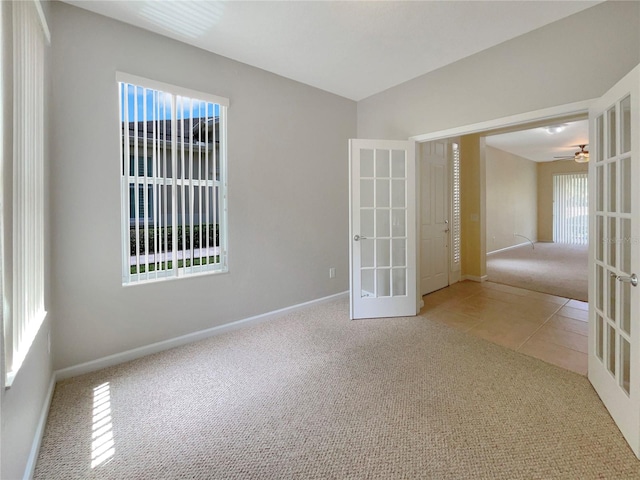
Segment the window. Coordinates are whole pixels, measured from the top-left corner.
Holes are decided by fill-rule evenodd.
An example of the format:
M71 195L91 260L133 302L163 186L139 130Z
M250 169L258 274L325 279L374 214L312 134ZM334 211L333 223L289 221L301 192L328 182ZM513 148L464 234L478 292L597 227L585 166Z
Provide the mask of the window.
M11 386L46 316L44 301L44 59L45 46L49 41L49 33L39 1L25 2L13 2L13 191L12 195L13 221L13 237L10 249L12 253L12 295L8 297L9 308L3 310L6 369L5 386ZM7 282L2 281L4 289Z
M580 244L586 245L588 241L588 182L587 173L578 173L576 174L554 174L553 179L553 193L554 197L553 210L553 241L557 243Z
M126 285L198 274L227 272L226 223L226 110L229 100L119 73L118 77L119 87L121 146L122 284Z

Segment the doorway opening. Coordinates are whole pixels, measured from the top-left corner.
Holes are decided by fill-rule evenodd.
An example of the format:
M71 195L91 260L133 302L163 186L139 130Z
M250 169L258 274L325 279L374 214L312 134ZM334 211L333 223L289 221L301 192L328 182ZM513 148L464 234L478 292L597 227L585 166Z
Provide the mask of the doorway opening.
M587 119L558 123L554 120L550 124L511 132L486 135L485 140L486 188L486 268L487 280L543 293L557 295L586 302L588 298L588 165L581 156L576 161L576 151L582 151L581 146L588 146L589 128Z
M532 246L535 242L553 242L553 173L566 173L563 166L580 166L575 162L552 158L562 156L579 149L571 145L582 143L588 144L588 124L586 117L588 102L576 103L435 133L416 136L411 139L421 143L434 140L456 142L460 145L462 168L461 230L460 249L460 279L487 281L487 259L491 260L496 250L524 245ZM496 180L491 181L491 171L496 169L490 157L491 150L496 148L491 140L503 135L536 130L541 134L553 137L540 127L567 124L574 127L568 129L575 134L577 125L582 137L556 142L553 151L546 144L547 162L531 162L529 179L522 180L520 171L516 168L497 182L512 187L512 198L507 198L495 189ZM525 216L513 211L509 220L504 218L506 210L515 208L523 201L528 202L529 213ZM523 200L520 196L523 181L528 182L529 200ZM497 221L489 222L496 203L502 208ZM584 293L579 299L587 300L586 273L580 277L585 278ZM582 164L582 173L589 164ZM572 294L568 298L578 297ZM586 269L586 255L584 261Z

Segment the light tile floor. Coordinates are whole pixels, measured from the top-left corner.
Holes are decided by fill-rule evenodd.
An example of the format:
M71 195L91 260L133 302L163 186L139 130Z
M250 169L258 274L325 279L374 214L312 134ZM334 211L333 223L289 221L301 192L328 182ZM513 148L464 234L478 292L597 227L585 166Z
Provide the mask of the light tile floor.
M588 303L489 282L482 283L463 281L423 297L425 305L419 314L425 318L442 323L511 349L556 365L583 375L587 374Z

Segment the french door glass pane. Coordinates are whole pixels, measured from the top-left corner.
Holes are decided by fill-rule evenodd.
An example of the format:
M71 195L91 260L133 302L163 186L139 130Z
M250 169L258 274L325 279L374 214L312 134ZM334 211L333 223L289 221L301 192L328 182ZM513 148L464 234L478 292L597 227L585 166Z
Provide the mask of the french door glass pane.
M629 283L623 283L620 290L621 296L620 300L621 306L621 311L620 326L622 330L626 333L630 335L631 333L631 320L630 316L631 296L631 288Z
M370 208L374 207L374 181L370 179L360 179L360 207Z
M616 372L616 366L615 362L616 354L616 333L614 327L608 324L608 335L607 333L608 341L608 368L611 373L615 376Z
M617 192L616 187L616 164L617 163L613 162L608 164L608 212L616 212L616 196Z
M631 213L631 161L630 156L620 160L621 192L620 193L620 211L623 213Z
M360 161L361 177L374 177L373 158L373 150L367 149L361 149L360 152Z
M392 270L393 274L393 296L402 296L406 295L406 268L395 268Z
M375 289L374 274L375 270L371 269L361 269L361 297L371 297L375 296Z
M616 228L616 217L608 217L608 233L607 242L609 249L608 264L612 267L616 267L616 249L617 245Z
M631 219L620 219L621 227L621 232L619 240L620 244L620 269L624 272L630 275L631 273Z
M603 290L605 285L603 281L604 271L603 267L597 264L596 269L596 308L602 311L603 309Z
M361 232L360 235L364 237L374 237L374 210L372 209L367 210L361 209L360 217L361 223L360 228Z
M375 267L374 260L375 262L374 253L374 242L376 241L370 240L362 240L360 245L361 249L361 266L366 268L367 267Z
M620 340L621 356L620 354L621 374L620 381L622 389L628 394L630 393L630 368L631 364L630 351L631 353L630 343L625 339L621 337Z
M392 213L392 237L402 237L406 236L406 211L403 209L394 209Z
M604 187L604 167L599 165L596 169L596 183L597 187L596 198L596 211L603 211Z
M393 150L392 153L392 177L397 178L405 178L405 152L401 150Z
M390 221L389 217L390 215L390 211L385 209L376 209L376 237L390 237Z
M596 316L596 340L595 338L596 346L596 355L601 361L603 358L604 336L603 333L603 324L604 320L598 313Z
M377 178L387 178L390 176L389 155L389 150L376 150L375 160L376 170L375 174Z
M390 239L375 239L376 245L376 267L387 267L391 266L390 259Z
M616 286L617 282L615 274L613 272L609 272L608 293L608 309L607 313L610 320L615 323L616 321Z
M397 267L402 267L406 266L406 239L392 239L392 266Z
M622 100L620 105L621 141L621 154L631 151L631 97L627 96Z
M376 269L377 277L377 286L376 297L385 297L390 296L390 269Z
M604 133L603 118L603 114L596 118L596 161L601 162L604 158Z
M376 179L376 208L382 208L390 206L390 185L389 180L385 179Z
M604 234L603 227L604 229L603 216L598 214L596 217L596 242L595 246L596 250L596 259L602 262L603 258L603 252Z
M608 130L607 134L608 144L608 157L611 158L616 155L616 123L615 106L610 108L607 112Z
M392 180L392 202L391 206L395 208L404 208L406 205L406 197L405 180Z

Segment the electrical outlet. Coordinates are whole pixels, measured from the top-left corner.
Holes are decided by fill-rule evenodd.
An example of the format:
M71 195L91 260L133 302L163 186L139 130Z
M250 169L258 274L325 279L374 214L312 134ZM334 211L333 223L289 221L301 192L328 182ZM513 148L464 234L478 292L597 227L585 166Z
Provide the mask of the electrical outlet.
M329 278L331 279L335 278L336 273L335 268L336 267L330 267L329 272Z

